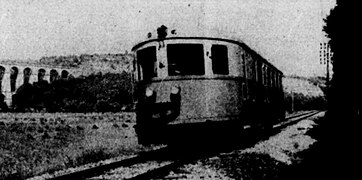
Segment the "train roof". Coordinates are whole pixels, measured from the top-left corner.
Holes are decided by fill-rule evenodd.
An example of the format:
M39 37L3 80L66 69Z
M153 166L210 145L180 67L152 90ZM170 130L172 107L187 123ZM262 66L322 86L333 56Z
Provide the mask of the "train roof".
M165 40L175 40L179 39L188 40L186 39L195 40L205 40L222 41L236 44L244 48L247 52L251 53L251 55L256 57L276 70L280 73L283 74L282 71L281 71L255 51L249 47L249 46L242 42L236 40L220 38L208 37L167 37L169 38L165 38ZM146 44L147 44L151 42L159 41L159 39L151 39L144 41L137 44L132 48L132 52L133 51L141 47Z

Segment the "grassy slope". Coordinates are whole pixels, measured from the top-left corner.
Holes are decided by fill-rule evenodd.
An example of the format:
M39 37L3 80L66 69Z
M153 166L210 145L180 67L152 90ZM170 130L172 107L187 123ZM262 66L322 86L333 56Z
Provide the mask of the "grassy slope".
M112 157L133 154L145 149L137 144L136 138L133 127L135 121L133 113L77 114L58 113L58 114L34 114L29 113L17 114L9 114L0 114L0 177L7 179L21 179L44 173L81 165L86 163L95 162Z
M291 113L292 109L292 103L294 103L293 106L294 110L300 110L321 109L326 109L326 100L324 92L325 88L324 87L324 83L323 79L319 78L309 78L292 76L288 76L283 79L283 84L285 95L285 100L286 110Z

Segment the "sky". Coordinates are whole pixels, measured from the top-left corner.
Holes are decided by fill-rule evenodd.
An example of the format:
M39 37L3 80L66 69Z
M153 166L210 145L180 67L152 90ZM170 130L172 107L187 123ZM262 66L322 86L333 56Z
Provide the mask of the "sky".
M40 0L0 0L0 59L33 61L45 56L115 53L130 52L132 46L146 39L148 31L156 38L156 28L164 24L170 30L175 29L178 36L205 36L227 38L242 41L283 71L286 75L293 74L305 76L325 75L325 66L319 64L319 46L320 42L326 41L322 30L323 20L336 4L335 0L191 0L151 0Z

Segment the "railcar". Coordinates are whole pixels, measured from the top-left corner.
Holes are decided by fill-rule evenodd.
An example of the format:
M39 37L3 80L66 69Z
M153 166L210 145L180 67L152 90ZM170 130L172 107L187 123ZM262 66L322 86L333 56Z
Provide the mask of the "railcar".
M237 132L242 131L243 127L268 128L284 118L282 78L283 73L245 44L239 41L228 39L205 37L170 37L163 39L151 39L135 45L132 50L135 55L135 78L137 82L136 91L137 102L136 109L136 123L135 130L140 144L164 143L177 138L194 138L192 132L199 132L199 134L226 132Z

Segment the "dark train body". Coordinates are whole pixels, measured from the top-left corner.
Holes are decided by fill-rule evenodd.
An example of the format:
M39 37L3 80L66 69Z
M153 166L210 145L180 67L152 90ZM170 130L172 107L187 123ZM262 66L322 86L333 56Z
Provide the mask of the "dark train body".
M165 39L161 42L156 39L146 41L138 44L132 49L136 56L135 75L137 82L137 123L135 128L140 144L147 144L163 142L167 139L172 141L177 138L193 138L195 131L200 135L221 132L238 132L245 126L261 128L268 128L284 118L282 78L284 74L242 42L227 39L200 37L171 37Z

